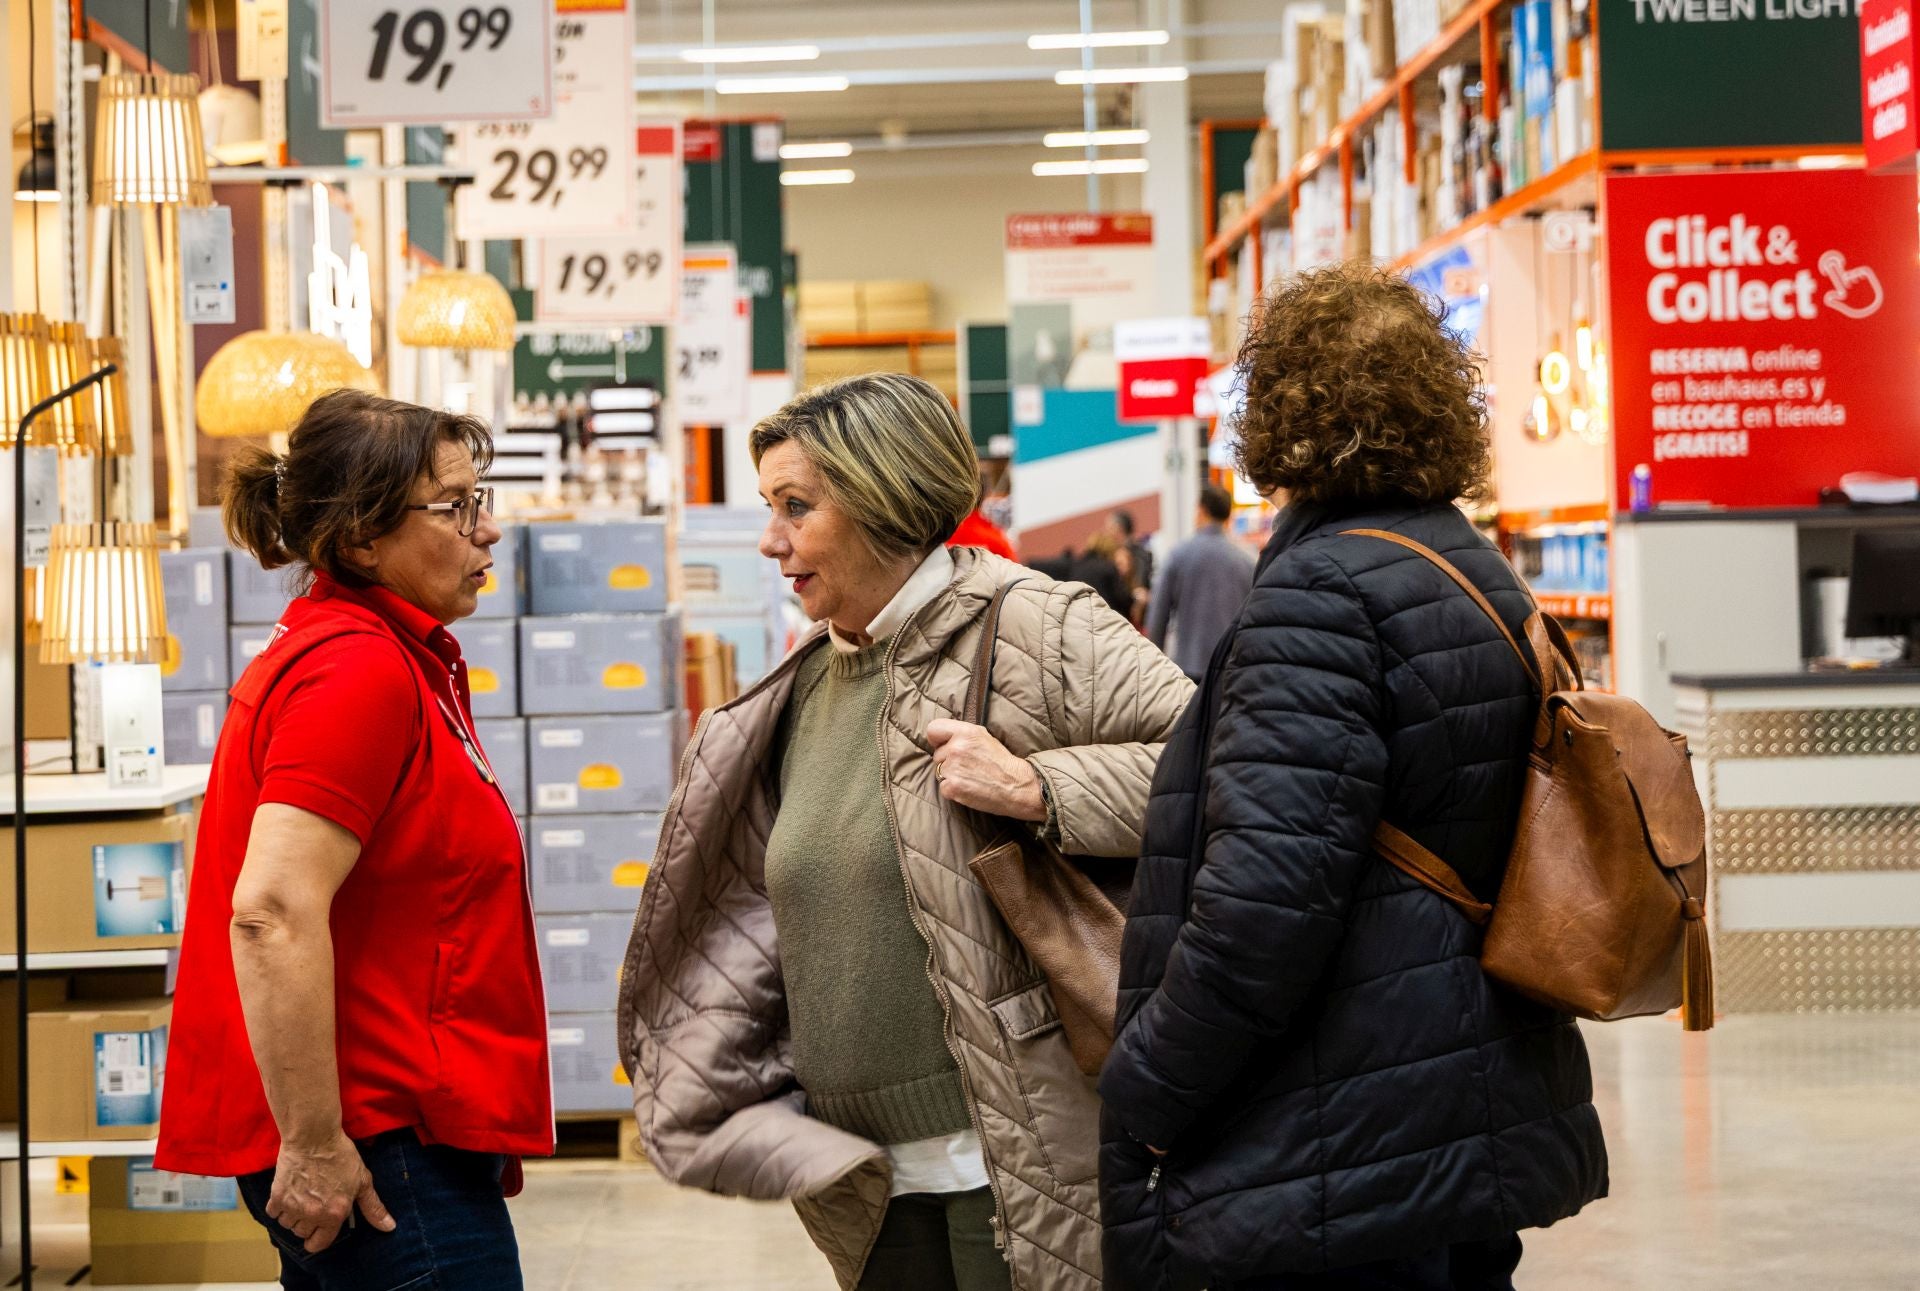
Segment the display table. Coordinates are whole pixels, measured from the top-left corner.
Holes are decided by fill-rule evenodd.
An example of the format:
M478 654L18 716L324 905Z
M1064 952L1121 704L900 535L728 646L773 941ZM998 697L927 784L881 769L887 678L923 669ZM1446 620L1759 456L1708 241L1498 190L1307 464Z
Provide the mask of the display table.
M1920 1007L1920 670L1674 677L1678 729L1688 737L1708 818L1712 887L1710 903L1720 1006L1723 1012L1882 1010Z
M209 781L210 765L186 765L164 767L159 784L150 787L109 789L105 773L79 774L38 774L26 776L27 815L100 814L167 810L204 795ZM8 777L0 785L0 815L11 816L14 810L12 779Z

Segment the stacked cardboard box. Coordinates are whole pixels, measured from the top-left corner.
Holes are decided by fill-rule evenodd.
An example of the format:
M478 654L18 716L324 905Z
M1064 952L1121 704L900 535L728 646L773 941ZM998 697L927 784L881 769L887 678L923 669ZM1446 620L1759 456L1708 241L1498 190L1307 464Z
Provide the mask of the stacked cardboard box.
M742 508L687 507L679 545L688 633L710 634L726 644L734 659L734 685L743 691L770 670L780 653L777 626L784 593L776 565L757 551L766 518L764 512Z
M685 667L680 612L667 604L667 534L662 521L600 523L550 523L531 526L525 552L528 612L517 624L519 718L525 723L524 772L530 818L526 822L536 926L547 996L556 1111L625 1114L633 1105L613 1040L618 972L684 739ZM485 732L481 737L503 779L506 773Z
M840 333L873 333L928 330L933 327L933 298L930 283L912 280L802 282L799 289L798 306L802 330L809 335Z
M229 632L229 552L215 546L162 553L160 560L168 630L166 653L160 665L165 761L170 765L210 763L227 705L227 691L233 680Z
M58 1141L108 1141L149 1139L157 1133L166 1064L166 1048L172 1001L163 997L117 1001L76 1000L33 1009L28 1016L29 1098L35 1138Z
M167 815L79 818L67 823L29 825L27 833L27 875L29 890L29 946L37 953L176 948L180 945L195 819L189 812ZM0 884L0 954L15 952L14 892L11 884Z
M258 1282L277 1280L280 1266L276 1247L242 1203L234 1180L176 1174L154 1169L151 1158L98 1157L92 1160L89 1179L90 1279L94 1286Z

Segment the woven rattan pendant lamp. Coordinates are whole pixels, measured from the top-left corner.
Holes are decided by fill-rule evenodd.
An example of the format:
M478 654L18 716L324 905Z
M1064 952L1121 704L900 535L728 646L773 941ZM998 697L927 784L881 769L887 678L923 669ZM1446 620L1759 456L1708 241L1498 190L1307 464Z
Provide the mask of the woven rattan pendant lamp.
M51 393L49 349L50 341L49 325L45 317L36 313L0 313L0 449L13 448L20 421L32 407ZM38 441L45 432L37 421L28 431L30 445Z
M196 417L201 431L216 437L287 434L315 399L341 388L377 391L376 379L339 340L310 333L273 333L254 330L234 338L214 354L200 376L196 388Z
M99 85L94 184L96 200L116 206L204 206L211 202L198 101L200 79L192 75L122 73L103 77Z
M513 349L515 317L512 301L502 284L490 274L460 269L427 271L406 288L398 307L395 331L400 342L413 347L467 350L509 351Z
M67 664L81 661L146 663L159 662L164 656L167 631L159 561L159 542L156 527L150 523L109 522L54 526L47 574L40 656L44 664Z

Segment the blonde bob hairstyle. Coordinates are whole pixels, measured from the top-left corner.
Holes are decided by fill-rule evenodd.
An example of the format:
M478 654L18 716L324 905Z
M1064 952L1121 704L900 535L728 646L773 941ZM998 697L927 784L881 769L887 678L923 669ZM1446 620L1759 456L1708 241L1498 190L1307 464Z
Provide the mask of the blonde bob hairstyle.
M875 555L885 559L923 556L951 536L978 501L978 461L972 440L944 395L927 381L906 374L886 373L851 377L807 391L759 423L750 434L749 447L755 466L775 445L795 443L821 478L828 500L854 523Z

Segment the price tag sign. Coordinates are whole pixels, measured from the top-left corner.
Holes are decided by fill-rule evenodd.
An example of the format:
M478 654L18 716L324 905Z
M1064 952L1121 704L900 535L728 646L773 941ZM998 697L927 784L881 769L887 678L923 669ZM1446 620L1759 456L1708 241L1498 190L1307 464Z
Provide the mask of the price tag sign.
M683 207L679 121L642 121L635 130L637 152L633 232L542 240L535 316L544 321L635 323L672 323L679 308Z
M733 425L746 419L751 346L749 300L740 290L737 257L731 245L687 246L684 261L679 325L671 330L674 349L670 387L680 425Z
M632 66L633 25L623 0L557 0L553 31L554 101L552 115L546 120L492 121L462 129L458 154L476 173L476 183L459 189L459 235L464 239L501 239L631 231L635 196L635 123Z
M551 0L397 0L390 4L357 0L322 0L320 38L322 92L321 124L331 129L518 117L545 118L553 112L555 74Z

